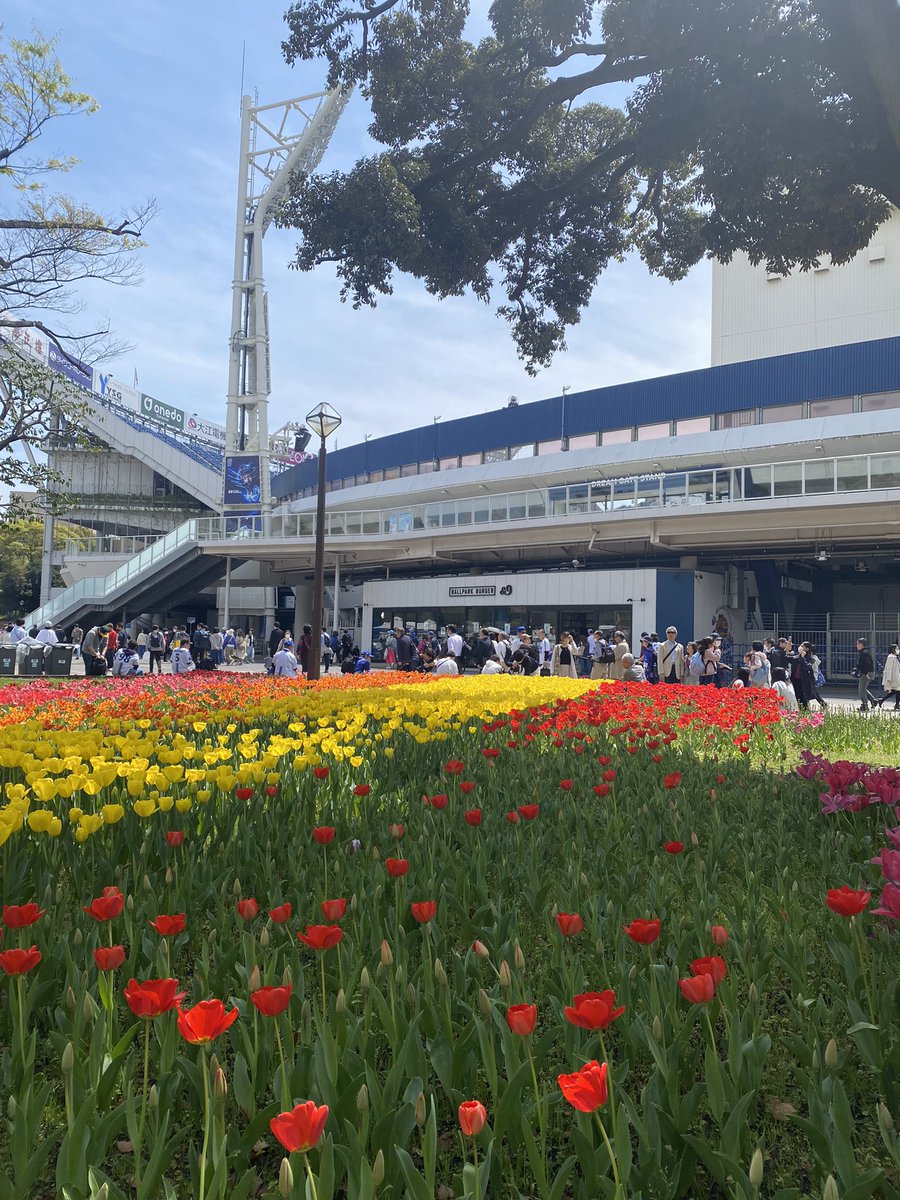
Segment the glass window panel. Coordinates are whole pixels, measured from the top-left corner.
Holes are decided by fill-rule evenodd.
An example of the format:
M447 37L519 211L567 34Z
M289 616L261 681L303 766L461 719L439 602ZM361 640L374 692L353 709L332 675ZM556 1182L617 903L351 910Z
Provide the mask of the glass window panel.
M580 485L571 485L568 489L568 511L570 514L575 513L583 513L588 511L588 503L589 489L587 484Z
M661 479L657 478L638 479L636 482L637 502L637 507L659 506L660 502L660 487Z
M795 463L777 464L773 466L774 490L774 496L779 497L801 495L803 490L802 485L802 463L796 461Z
M418 463L404 464L400 469L401 477L409 477L417 475L418 471Z
M481 452L473 454L465 455L461 456L460 462L462 467L475 466L482 465L483 457Z
M384 480L393 480L399 478L400 472L400 467L393 467L384 469Z
M527 458L535 456L536 448L535 443L529 443L524 445L513 446L510 451L510 459L518 459Z
M868 489L868 467L867 460L863 455L853 458L837 459L837 491L854 491Z
M630 443L633 439L633 429L630 427L603 431L601 435L601 444L605 446L619 444Z
M357 512L348 512L345 516L345 527L347 536L359 535L361 532L361 513Z
M732 500L734 479L735 472L727 469L716 471L714 479L714 500L717 502L726 502ZM738 491L737 497L738 499L740 494Z
M804 485L806 494L832 493L835 489L835 460L829 458L820 460L809 460L804 463Z
M637 441L643 441L669 437L671 432L670 422L660 422L637 427Z
M562 448L562 443L560 438L554 440L539 442L537 451L538 455L542 455L560 452Z
M436 529L440 528L440 504L429 504L425 506L425 525L427 529Z
M456 525L468 525L472 524L473 516L473 505L471 500L461 500L456 503Z
M454 501L441 503L441 528L455 527L457 521L457 506Z
M363 522L362 526L364 534L378 534L380 527L380 514L376 511L367 511L363 513Z
M384 477L384 471L380 469L369 472L369 482L374 483L383 481Z
M527 514L526 499L526 495L524 492L509 494L509 520L524 520Z
M314 516L310 514L308 515L300 515L298 519L298 536L305 537L309 537L313 536L314 530Z
M412 528L415 530L422 530L425 528L424 513L424 506L418 505L413 507L412 512Z
M665 505L674 507L683 506L687 503L687 476L683 474L667 475L663 481L663 501Z
M567 511L567 489L564 487L555 487L549 489L548 493L550 504L550 514L555 517L560 516L565 516Z
M369 478L368 474L360 474L355 477L355 485L360 486L365 485L369 483Z
M491 522L504 522L508 520L508 501L506 493L498 496L493 496L490 503L491 509Z
M546 502L545 493L541 491L533 491L528 493L527 501L528 505L528 517L531 519L540 519L545 517L546 513Z
M615 509L634 507L635 503L635 489L636 485L635 481L628 482L622 481L613 481L612 507Z
M853 410L853 397L842 397L810 402L810 414L811 418L850 414Z
M490 463L508 461L509 457L509 448L501 448L484 452L484 463Z
M772 492L772 484L771 480L772 470L770 464L744 468L744 499L771 498Z
M762 409L761 419L763 424L804 419L804 409L802 404L796 404L766 407Z
M891 391L861 396L861 412L878 411L900 407L900 391Z
M754 424L756 419L756 409L751 409L722 413L718 414L715 419L715 425L717 430L723 430L747 426Z
M690 472L687 477L687 502L691 507L711 503L715 497L713 484L714 480L714 472Z
M712 418L708 416L675 421L675 430L676 436L688 435L710 431L712 426Z
M569 438L569 451L593 448L597 446L598 440L597 433L574 436Z
M342 536L345 534L344 513L330 513L328 516L328 533L332 536Z
M611 484L607 482L598 482L591 485L590 491L591 501L591 510L597 512L606 512L611 506Z
M895 488L900 487L900 454L892 454L888 455L874 455L870 457L871 484L872 488Z
M476 498L473 502L473 518L475 524L487 523L490 518L490 498L486 495Z
M434 460L428 460L428 461L418 463L418 474L425 474L432 473L438 469L438 463Z
M457 468L459 464L458 456L453 456L455 457L440 458L440 470L443 471Z

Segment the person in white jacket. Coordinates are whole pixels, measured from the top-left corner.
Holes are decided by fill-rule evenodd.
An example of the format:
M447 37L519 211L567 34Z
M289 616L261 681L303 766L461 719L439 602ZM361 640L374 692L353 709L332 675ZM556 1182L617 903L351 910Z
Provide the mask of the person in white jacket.
M194 665L188 645L179 641L173 641L171 660L171 669L173 674L188 673Z
M298 661L293 651L293 639L285 638L273 658L273 674L277 677L288 677L293 678L297 677L299 669Z
M38 631L35 636L36 641L45 645L48 649L58 643L58 638L51 622L46 622Z
M883 669L882 684L884 693L879 706L884 707L889 698L893 695L895 700L894 707L895 711L900 708L900 646L892 644Z

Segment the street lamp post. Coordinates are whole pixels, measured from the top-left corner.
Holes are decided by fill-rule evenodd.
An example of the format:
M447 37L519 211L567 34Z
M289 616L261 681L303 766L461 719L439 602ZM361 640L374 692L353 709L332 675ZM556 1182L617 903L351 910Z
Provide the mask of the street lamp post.
M342 419L327 403L323 403L306 416L307 427L320 437L318 472L317 508L316 513L314 585L312 624L312 643L309 650L307 678L312 681L320 678L324 577L324 542L326 475L326 438L338 428Z

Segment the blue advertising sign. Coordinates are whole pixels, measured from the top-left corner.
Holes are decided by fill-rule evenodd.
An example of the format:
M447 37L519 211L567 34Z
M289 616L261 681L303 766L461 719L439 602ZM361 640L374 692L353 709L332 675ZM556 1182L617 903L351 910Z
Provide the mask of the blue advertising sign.
M259 504L261 499L260 468L260 456L242 454L225 457L224 506Z
M73 382L88 391L92 391L93 379L93 371L91 367L76 359L67 357L51 342L48 349L48 363L50 367L64 374Z

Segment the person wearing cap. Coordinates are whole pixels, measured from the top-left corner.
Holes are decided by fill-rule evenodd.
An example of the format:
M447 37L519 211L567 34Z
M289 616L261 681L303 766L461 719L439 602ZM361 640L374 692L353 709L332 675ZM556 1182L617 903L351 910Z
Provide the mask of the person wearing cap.
M677 639L677 627L671 626L666 629L666 639L659 643L657 651L657 669L660 682L671 684L679 684L683 682L685 671L685 660L684 647Z
M625 655L630 654L630 648L623 632L617 630L613 636L613 646L614 660L609 669L609 677L615 679L621 680L623 677L623 671L622 660Z
M659 679L657 668L656 652L653 643L653 635L646 633L641 633L639 660L643 670L643 677L646 682L654 684L658 683Z
M362 652L356 661L354 669L354 673L368 673L371 669L371 654L368 652Z
M54 645L58 644L58 636L53 628L52 623L48 621L40 628L35 636L35 640L43 644L48 648Z
M278 677L287 677L294 678L298 675L299 669L298 661L294 651L293 642L290 637L285 637L281 643L281 648L277 650L273 657L274 675Z
M82 642L82 653L84 661L86 675L105 675L108 669L104 652L106 641L106 637L110 629L108 625L98 626L94 625L87 631Z

